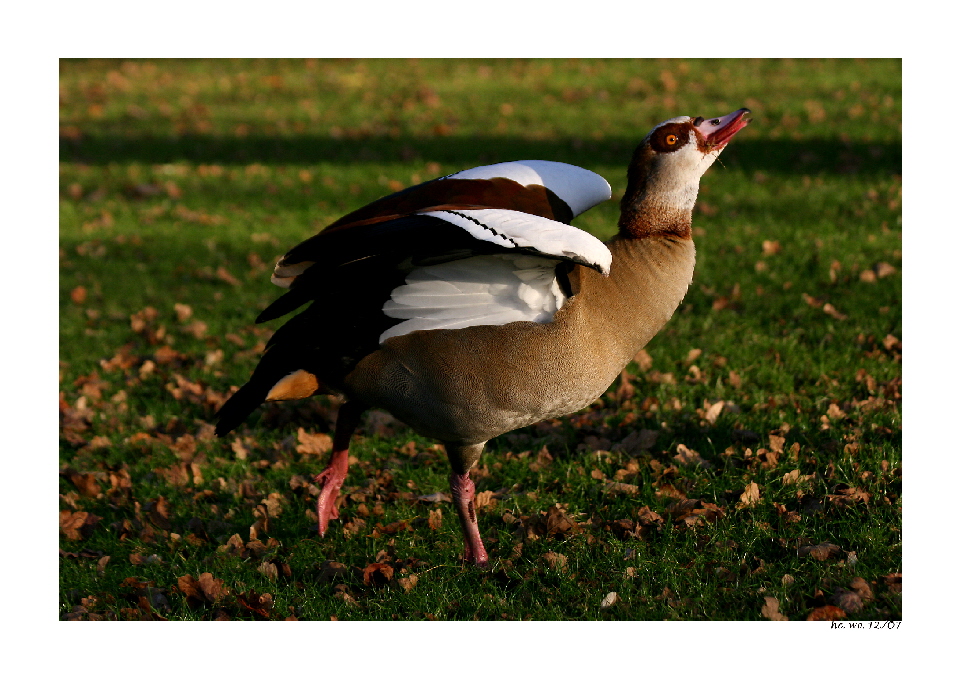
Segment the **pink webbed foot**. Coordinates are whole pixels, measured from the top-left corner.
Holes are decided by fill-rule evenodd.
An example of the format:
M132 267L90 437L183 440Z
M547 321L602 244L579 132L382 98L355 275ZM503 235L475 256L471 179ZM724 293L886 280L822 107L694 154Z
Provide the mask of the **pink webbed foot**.
M320 536L324 536L327 530L331 519L337 519L339 515L336 506L340 489L345 479L348 467L348 450L334 451L330 464L322 472L315 476L314 481L321 489L317 502L317 509L319 532Z
M320 536L324 536L329 526L330 519L338 519L337 503L339 492L348 471L349 445L353 433L358 425L365 407L354 402L347 402L341 406L337 418L331 460L327 467L313 479L320 488L317 504L318 528Z
M475 485L468 472L464 474L453 473L450 477L450 486L454 505L457 511L465 541L464 559L482 568L488 565L489 559L481 538L478 526L474 501L475 495Z

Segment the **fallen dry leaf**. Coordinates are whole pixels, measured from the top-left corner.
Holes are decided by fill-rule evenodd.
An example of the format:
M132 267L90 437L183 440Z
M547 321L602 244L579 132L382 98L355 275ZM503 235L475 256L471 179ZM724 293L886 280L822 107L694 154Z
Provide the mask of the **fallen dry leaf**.
M92 534L95 527L101 518L93 514L84 511L74 512L68 510L60 511L59 521L61 534L62 532L68 540L83 540L87 538Z
M804 557L808 556L819 561L825 561L832 558L840 557L843 553L842 549L838 546L831 543L825 542L816 545L810 544L800 546L798 550L798 557Z
M257 619L264 620L269 620L274 604L272 595L268 593L258 594L252 589L245 593L241 593L236 596L236 601L241 607L254 615Z
M296 448L296 452L304 454L325 454L331 451L333 447L333 441L331 436L324 433L313 434L307 433L302 427L298 429L297 436L299 443Z
M761 609L761 615L770 620L775 621L787 621L789 619L779 611L779 603L778 598L767 596L764 599L764 604Z
M779 241L764 240L762 243L762 254L766 256L777 255L781 250L781 245Z
M605 483L603 486L603 492L610 494L618 494L635 495L639 493L639 486L632 484L611 481Z
M418 576L415 574L411 574L411 575L403 577L398 578L398 582L405 592L410 592L417 584L418 580Z
M859 595L862 600L868 601L873 599L873 592L868 582L861 577L854 577L849 584L850 589Z
M856 613L863 609L863 602L861 597L855 592L841 588L837 588L834 592L830 600L832 604L838 606L847 613Z
M699 453L680 443L677 447L677 454L672 458L682 465L698 466L709 470L713 465L701 457Z
M435 531L440 529L442 526L442 510L439 508L429 510L428 525L430 529Z
M710 424L714 424L723 410L725 402L722 400L714 403L707 408L704 415L705 420Z
M835 621L847 618L846 617L846 613L841 609L832 605L825 605L827 606L818 607L811 611L807 618L807 621Z
M546 532L548 536L561 535L571 532L575 532L577 525L565 512L558 504L549 508L547 512L546 523Z
M392 566L382 563L374 563L367 566L363 569L363 578L364 584L368 586L379 587L387 585L394 575L394 570Z
M562 554L551 551L544 554L542 558L547 564L549 568L561 571L566 571L567 557Z
M739 509L752 507L758 504L761 498L759 486L756 482L752 482L747 485L744 491L740 496L739 501L736 507Z
M432 494L419 496L416 498L421 501L430 503L451 502L452 500L451 495L440 492L437 492Z
M617 591L607 593L605 597L601 600L600 607L602 609L607 609L613 606L620 601Z

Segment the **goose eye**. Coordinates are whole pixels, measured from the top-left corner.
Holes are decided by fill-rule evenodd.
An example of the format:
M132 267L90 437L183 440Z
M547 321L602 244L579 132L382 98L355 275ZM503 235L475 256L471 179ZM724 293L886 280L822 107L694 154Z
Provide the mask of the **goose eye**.
M678 136L674 134L670 134L666 136L665 141L668 145L675 145L679 140Z

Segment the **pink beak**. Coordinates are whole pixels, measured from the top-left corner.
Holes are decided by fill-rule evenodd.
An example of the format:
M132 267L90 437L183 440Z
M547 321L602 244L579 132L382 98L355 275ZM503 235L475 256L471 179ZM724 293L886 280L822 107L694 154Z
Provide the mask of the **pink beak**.
M748 125L750 121L743 117L750 112L747 108L742 108L722 118L709 119L697 118L694 122L694 127L703 137L706 144L714 148L723 148L735 134Z

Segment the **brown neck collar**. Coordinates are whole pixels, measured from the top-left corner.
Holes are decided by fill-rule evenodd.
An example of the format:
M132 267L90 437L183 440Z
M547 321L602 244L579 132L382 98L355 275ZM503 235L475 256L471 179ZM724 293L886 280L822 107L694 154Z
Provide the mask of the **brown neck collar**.
M669 205L659 204L629 192L621 200L621 212L618 224L619 233L622 237L639 239L641 238L669 236L681 239L692 239L692 212Z

